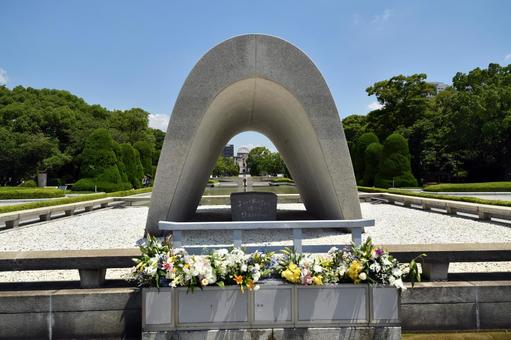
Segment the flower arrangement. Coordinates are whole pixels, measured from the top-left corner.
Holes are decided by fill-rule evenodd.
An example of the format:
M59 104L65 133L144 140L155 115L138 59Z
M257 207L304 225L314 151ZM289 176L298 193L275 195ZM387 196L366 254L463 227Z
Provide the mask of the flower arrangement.
M238 285L241 291L259 289L258 283L262 278L277 277L294 284L315 285L342 283L363 283L391 285L404 290L403 277L407 276L413 284L420 279L416 258L409 264L401 264L386 251L373 245L370 238L360 246L354 246L340 250L334 247L326 254L316 255L297 253L290 249L283 250L280 254L256 252L249 254L238 248L216 250L205 256L189 255L184 248L172 248L169 238L162 241L150 236L140 246L142 256L136 260L131 279L141 286L155 286L186 287L192 291L197 287L202 288L209 285L223 286L228 285ZM418 259L426 255L422 254Z

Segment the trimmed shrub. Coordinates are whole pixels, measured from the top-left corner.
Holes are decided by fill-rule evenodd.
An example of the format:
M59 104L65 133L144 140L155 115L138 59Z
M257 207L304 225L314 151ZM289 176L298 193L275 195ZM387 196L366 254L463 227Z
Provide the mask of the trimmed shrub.
M121 154L121 159L126 169L127 179L132 185L135 188L140 188L142 185L141 181L144 176L144 170L141 163L139 152L129 144L120 144Z
M423 191L438 192L511 192L511 182L484 182L482 183L460 183L448 184L450 183L442 184L430 185L425 187Z
M357 140L355 144L354 150L354 155L352 156L355 175L357 182L362 182L364 176L365 170L365 152L368 146L373 143L379 143L378 137L373 132L369 132L361 135Z
M34 202L16 205L4 206L0 206L0 213L4 213L16 211L20 211L29 209L33 209L42 207L55 206L65 204L88 201L102 198L111 197L121 197L143 193L151 192L152 188L140 188L142 189L120 191L116 192L109 193L93 194L82 195L74 197L56 198L58 199ZM62 193L64 192L60 190Z
M271 182L276 183L293 183L295 182L291 179L286 177L276 177L278 178L273 178L272 177Z
M417 181L411 172L410 157L409 149L407 140L399 134L392 134L386 138L381 156L378 173L375 178L375 186L384 188L395 187L413 187L417 186Z
M85 147L81 155L81 163L80 174L83 179L90 179L97 185L99 190L100 186L104 188L112 188L108 191L124 190L122 188L130 188L132 184L129 184L124 165L116 155L121 154L121 149L119 145L113 141L112 137L107 129L96 129L88 138L85 144ZM81 188L88 187L84 191L94 190L94 186L90 187L90 182L82 182L78 181L76 184Z
M154 176L153 170L152 159L154 152L154 147L150 143L143 141L137 141L133 146L139 153L140 160L143 168L144 174L145 175Z
M37 183L33 180L27 180L22 183L17 186L19 187L37 187Z
M0 199L26 199L49 198L53 198L64 197L65 195L64 191L59 189L51 188L43 188L21 187L0 187Z
M98 181L94 179L88 178L83 178L73 184L72 189L74 191L90 191L94 192L96 190L99 192L113 192L118 191L127 190L131 189L131 185L128 183L114 183Z
M372 143L366 148L364 156L365 165L364 166L364 170L363 185L368 186L374 186L375 178L378 172L381 156L383 149L383 145L377 142L376 143Z

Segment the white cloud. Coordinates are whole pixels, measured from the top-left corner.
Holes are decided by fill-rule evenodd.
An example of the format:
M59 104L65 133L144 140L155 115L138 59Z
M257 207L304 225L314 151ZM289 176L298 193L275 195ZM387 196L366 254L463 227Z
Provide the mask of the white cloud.
M376 110L383 108L383 105L378 102L373 102L369 104L368 107L371 111Z
M7 72L4 69L0 68L0 86L6 85L8 82Z
M168 115L160 114L149 114L149 127L160 130L166 132L170 117Z
M504 59L507 60L511 60L511 53L509 54L507 54Z
M389 9L385 9L382 14L374 15L371 22L374 24L382 24L388 22L391 17L393 16L394 12L393 10Z

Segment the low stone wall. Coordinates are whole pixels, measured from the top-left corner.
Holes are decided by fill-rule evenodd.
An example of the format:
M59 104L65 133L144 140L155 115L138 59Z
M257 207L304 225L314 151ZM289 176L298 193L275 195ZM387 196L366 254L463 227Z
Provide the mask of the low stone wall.
M60 338L141 338L141 296L138 288L122 288L39 290L11 291L0 291L0 339L37 339ZM426 282L417 284L414 289L409 289L403 292L401 298L401 315L403 331L438 330L511 329L511 281L481 281L475 282L461 281L459 282ZM276 329L274 330L258 330L266 334L282 335L283 339L291 336L295 339L320 338L318 329L298 329L290 330ZM217 339L228 338L239 330L207 333L207 336ZM323 329L324 336L342 335L341 330L331 329ZM239 335L235 338L250 338L250 334Z

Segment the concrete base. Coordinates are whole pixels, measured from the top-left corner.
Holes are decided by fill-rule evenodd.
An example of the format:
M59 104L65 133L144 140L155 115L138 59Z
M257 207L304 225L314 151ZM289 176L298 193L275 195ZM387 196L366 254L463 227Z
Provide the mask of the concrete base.
M276 340L340 340L346 339L353 340L371 340L375 339L382 340L396 340L401 339L401 327L342 327L338 328L293 328L255 329L209 330L158 332L142 332L142 340L198 339L205 340L218 340L227 339L232 340L236 339L243 340L261 339Z
M51 213L49 213L40 215L39 216L40 221L49 221L51 217Z
M82 288L98 288L104 285L105 279L106 269L80 269L79 271L80 279L80 283Z
M14 228L19 226L19 224L20 220L18 219L16 220L7 221L5 222L6 228Z
M83 208L85 209L84 210L87 212L89 212L93 210L93 206L87 206Z
M68 209L70 210L65 210L65 216L70 216L74 215L74 209Z
M428 279L430 281L447 281L448 279L448 273L449 263L424 263L420 266L422 266L422 271L424 278Z

